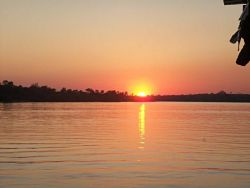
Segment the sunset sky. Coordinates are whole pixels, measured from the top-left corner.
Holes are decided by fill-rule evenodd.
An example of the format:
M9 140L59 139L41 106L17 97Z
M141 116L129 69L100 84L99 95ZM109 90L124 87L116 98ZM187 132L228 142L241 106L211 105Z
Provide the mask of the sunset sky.
M79 0L0 0L0 80L12 80L17 84L28 85L37 82L41 85L47 85L59 89L63 87L78 89L94 88L107 90L112 89L121 91L154 93L155 94L181 94L225 91L237 93L250 93L250 65L246 67L241 67L235 64L235 60L238 54L237 45L233 45L228 42L230 37L236 30L239 24L238 19L242 10L242 6L224 6L222 0Z

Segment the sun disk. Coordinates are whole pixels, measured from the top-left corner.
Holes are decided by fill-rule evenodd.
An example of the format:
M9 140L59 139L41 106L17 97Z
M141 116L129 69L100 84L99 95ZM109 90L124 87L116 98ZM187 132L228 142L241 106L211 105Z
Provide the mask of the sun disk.
M138 92L137 96L142 97L146 97L147 96L145 92Z

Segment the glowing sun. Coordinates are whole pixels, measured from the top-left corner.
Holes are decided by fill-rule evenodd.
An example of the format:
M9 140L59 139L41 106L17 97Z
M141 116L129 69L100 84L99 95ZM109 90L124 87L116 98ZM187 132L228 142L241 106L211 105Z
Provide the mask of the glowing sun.
M151 95L152 91L152 89L151 85L148 84L150 83L140 83L136 82L129 88L129 92L130 90L133 96L134 95L138 97L145 98Z
M145 92L141 91L142 92L138 92L137 95L137 96L142 97L146 97L147 95Z

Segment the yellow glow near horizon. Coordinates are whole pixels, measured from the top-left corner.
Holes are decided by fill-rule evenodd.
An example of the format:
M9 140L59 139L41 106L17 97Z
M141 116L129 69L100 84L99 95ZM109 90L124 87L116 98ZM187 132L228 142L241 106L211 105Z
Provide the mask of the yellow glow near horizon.
M148 82L147 84L143 83L138 83L138 82L133 85L135 86L132 86L129 90L135 95L139 97L145 97L152 94L152 88L150 84Z
M142 97L146 97L147 95L145 92L141 91L142 92L138 92L137 95L137 96Z

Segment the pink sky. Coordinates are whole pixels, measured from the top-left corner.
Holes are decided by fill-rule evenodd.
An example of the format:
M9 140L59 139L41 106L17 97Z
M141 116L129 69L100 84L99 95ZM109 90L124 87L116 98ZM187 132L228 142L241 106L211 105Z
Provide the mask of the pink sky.
M210 1L192 0L188 1L180 0L122 0L118 1L112 0L89 0L81 1L75 0L69 1L65 0L57 1L42 0L38 1L25 0L21 1L15 0L1 0L0 8L0 80L8 79L18 84L29 85L36 82L40 84L58 88L64 87L78 89L92 88L105 90L112 89L133 92L145 91L149 94L170 94L216 92L223 90L236 93L250 93L249 83L250 79L250 67L238 67L234 62L238 54L236 45L231 45L228 41L231 35L236 29L238 25L238 18L241 12L242 6L223 6L223 1Z

